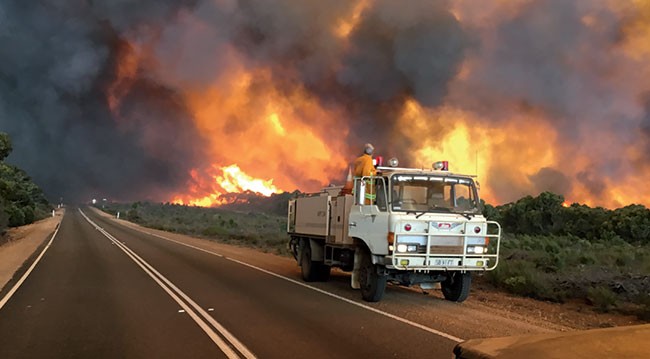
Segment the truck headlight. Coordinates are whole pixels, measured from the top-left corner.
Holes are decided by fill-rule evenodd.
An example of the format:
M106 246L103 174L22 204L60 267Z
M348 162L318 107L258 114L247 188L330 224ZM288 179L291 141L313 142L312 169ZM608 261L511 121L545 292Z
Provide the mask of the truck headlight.
M411 244L405 243L407 244L398 244L397 247L397 252L403 253L410 252L417 252L418 250L418 245L416 244Z
M487 248L486 248L482 246L470 246L472 247L467 247L467 253L482 254L486 252L487 252Z

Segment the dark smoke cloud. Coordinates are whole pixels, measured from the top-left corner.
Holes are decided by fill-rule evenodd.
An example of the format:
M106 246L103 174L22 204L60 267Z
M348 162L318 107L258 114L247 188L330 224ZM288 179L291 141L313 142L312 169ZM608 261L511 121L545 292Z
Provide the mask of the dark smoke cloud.
M592 171L582 171L577 174L576 178L580 181L581 185L585 186L594 196L599 196L603 194L606 188L606 186L602 178L600 178L597 174Z
M549 191L558 194L565 195L570 193L572 185L570 180L563 173L556 169L545 167L540 169L537 173L529 177L535 189L535 193L540 193L545 191Z
M435 106L441 103L447 93L448 82L457 74L470 38L449 10L447 1L410 1L407 7L403 3L387 0L374 1L362 14L359 24L353 29L348 42L337 39L332 27L341 18L350 13L354 2L347 1L317 2L248 0L239 2L240 6L235 12L234 20L224 32L232 34L232 41L237 48L259 64L272 67L279 83L285 82L289 86L304 85L326 105L332 103L344 106L348 111L348 122L352 129L350 142L362 143L370 140L382 145L383 149L403 158L408 158L407 151L411 147L407 140L397 136L394 126L406 98L411 97L428 106Z
M636 158L633 159L633 166L635 171L639 173L650 170L650 91L647 91L640 95L640 102L643 109L643 114L639 125L638 136L639 136L637 150Z
M579 135L579 122L585 120L583 116L592 114L593 98L612 98L617 96L617 89L607 87L602 80L617 69L623 61L622 54L610 51L620 40L620 20L600 2L574 2L559 0L539 0L525 3L515 16L499 23L492 29L494 38L490 43L485 43L472 55L479 58L478 67L472 74L462 91L463 107L472 108L483 115L490 114L496 120L507 118L508 111L519 111L522 106L545 112L554 123L559 134L569 139L576 139ZM582 20L587 13L598 22L598 27L590 27ZM589 120L601 125L604 120L595 110ZM469 91L476 95L473 99L466 96Z
M145 197L165 200L170 193L185 186L188 170L209 160L202 157L202 143L183 98L182 88L207 86L228 73L231 65L271 69L275 84L281 92L303 87L326 108L335 108L350 128L348 144L376 143L383 151L408 159L412 145L394 128L407 97L431 108L441 104L446 98L450 81L457 75L466 52L474 41L449 10L449 1L433 0L410 1L408 5L390 0L375 0L361 13L360 20L346 41L338 38L333 28L341 18L349 17L356 3L345 0L328 1L264 0L127 0L23 1L11 0L0 3L0 128L14 138L15 150L9 160L26 169L51 197L85 198L96 194L127 199ZM113 113L107 99L111 85L115 82L121 57L130 51L142 51L156 60L138 68ZM227 122L225 128L235 131L248 120L236 116L218 120ZM348 152L357 153L356 144Z
M91 196L107 196L121 198L162 198L171 190L185 183L187 173L197 157L195 148L200 142L193 129L191 119L175 91L160 84L144 72L139 71L132 90L124 97L119 120L108 109L106 90L115 77L117 54L125 32L137 33L138 28L160 26L182 6L176 1L5 1L0 4L0 128L11 135L15 150L8 160L25 169L54 201L61 196L68 200L86 200Z
M625 21L631 20L617 11L607 1L592 1L534 0L511 5L508 12L501 11L496 17L475 20L473 30L482 33L480 46L468 48L467 57L473 67L466 79L455 82L452 86L450 101L454 106L475 112L480 118L491 121L497 127L503 122L518 118L522 121L533 121L542 117L554 128L560 148L554 148L558 162L551 166L572 180L577 179L576 185L587 189L594 198L600 198L606 186L602 177L609 177L634 175L624 152L628 145L638 140L639 127L641 120L638 115L638 91L646 91L636 78L642 75L645 64L631 58L623 49ZM589 170L577 175L569 163L578 155L594 159ZM496 188L498 183L511 181L503 169L493 168L489 180L491 187ZM524 190L531 193L540 189L542 171L530 177L530 186ZM502 201L516 200L518 193L505 190L494 191ZM468 1L466 6L477 6L474 2ZM628 14L631 19L637 14Z

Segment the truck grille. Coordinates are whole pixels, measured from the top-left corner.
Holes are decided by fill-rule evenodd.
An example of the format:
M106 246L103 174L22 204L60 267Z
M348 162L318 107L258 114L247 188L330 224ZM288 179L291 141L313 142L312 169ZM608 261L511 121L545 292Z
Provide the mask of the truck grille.
M455 236L430 236L430 254L455 254L462 255L464 250L463 243L463 236ZM426 253L426 236L418 236L420 237L405 235L399 235L397 241L398 243L409 244L417 244L417 253L422 254Z
M440 246L434 245L430 247L430 254L463 254L463 246ZM426 246L422 245L417 245L417 253L422 254L426 253Z
M430 247L430 253L433 254L463 254L463 247L461 246L436 246L434 245Z

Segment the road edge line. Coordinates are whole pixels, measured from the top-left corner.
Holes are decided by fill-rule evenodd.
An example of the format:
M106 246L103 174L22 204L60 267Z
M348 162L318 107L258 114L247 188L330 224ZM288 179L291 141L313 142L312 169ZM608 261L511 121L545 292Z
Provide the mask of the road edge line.
M4 306L10 299L24 282L34 269L51 245L53 241L58 233L62 220L57 225L53 234L49 241L45 247L40 254L28 269L19 280L5 296L0 302L0 311Z

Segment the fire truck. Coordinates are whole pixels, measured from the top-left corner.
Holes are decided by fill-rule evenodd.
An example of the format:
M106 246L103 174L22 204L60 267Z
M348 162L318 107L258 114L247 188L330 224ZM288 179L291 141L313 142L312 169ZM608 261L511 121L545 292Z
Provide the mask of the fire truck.
M399 168L397 159L391 159L388 166L378 166L376 175L349 179L349 185L327 187L317 193L303 194L289 201L287 231L290 237L289 248L301 269L302 278L308 282L329 280L331 268L336 267L351 273L351 287L360 290L363 299L372 302L380 301L388 283L407 286L418 285L424 290L434 289L438 282L445 299L460 303L468 297L473 273L481 273L495 269L498 263L501 228L497 222L487 220L481 213L478 186L473 176L457 174L448 171L448 161L435 162L431 169Z

